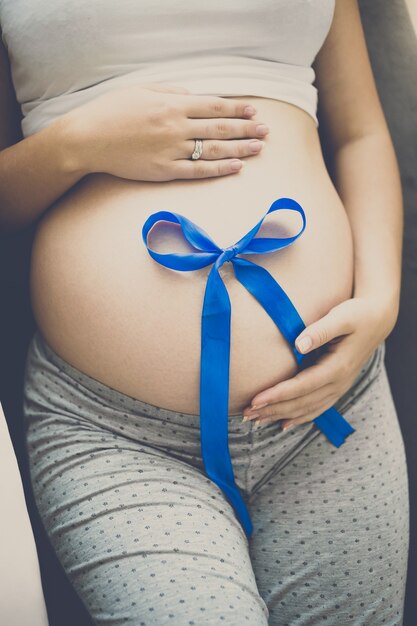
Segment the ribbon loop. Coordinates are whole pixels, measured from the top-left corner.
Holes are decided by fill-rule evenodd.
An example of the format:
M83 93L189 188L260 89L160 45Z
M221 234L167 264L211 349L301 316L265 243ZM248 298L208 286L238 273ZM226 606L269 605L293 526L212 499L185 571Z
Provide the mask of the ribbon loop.
M257 300L274 322L289 344L297 363L301 368L306 362L306 355L299 353L295 346L295 339L306 326L285 291L264 268L245 259L237 257L238 254L261 254L276 251L293 244L306 228L305 214L300 204L293 199L284 197L275 200L261 220L235 244L223 249L218 246L204 230L180 214L162 211L149 215L142 228L142 237L150 255L157 262L173 270L188 271L198 269L213 264L208 276L202 310L200 377L200 433L202 457L207 474L219 487L230 501L247 536L251 536L253 528L246 504L235 481L228 445L228 416L231 306L227 291L218 270L226 262L232 262L236 277ZM160 254L150 249L147 243L148 234L153 225L161 220L179 224L186 239L197 251L190 254ZM254 238L268 213L284 209L298 212L302 219L302 225L298 233L292 237ZM316 418L314 422L332 444L338 447L344 442L346 437L355 430L335 408L331 407Z

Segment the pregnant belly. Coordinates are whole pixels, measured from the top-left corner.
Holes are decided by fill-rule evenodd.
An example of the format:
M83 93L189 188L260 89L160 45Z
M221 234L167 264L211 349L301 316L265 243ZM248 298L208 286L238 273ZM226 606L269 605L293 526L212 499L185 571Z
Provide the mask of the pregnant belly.
M312 119L303 111L287 103L262 98L244 97L244 101L252 101L258 112L256 118L270 127L262 154L247 159L244 167L238 174L209 179L179 180L159 183L129 181L101 174L87 176L45 213L37 229L32 252L31 279L32 306L37 324L50 345L60 356L85 373L123 393L161 407L197 415L199 411L200 342L202 306L207 277L211 267L189 272L174 271L160 265L149 256L141 236L142 225L150 214L162 210L180 213L196 223L221 247L232 245L252 228L265 214L274 200L282 196L292 197L304 208L307 224L304 234L290 247L273 253L243 256L267 269L288 294L306 324L313 322L338 303L351 296L353 281L353 253L350 226L342 203L325 168L316 127ZM219 270L229 294L232 309L230 367L229 414L239 414L257 392L294 375L297 370L292 352L278 329L261 306L234 276L231 262ZM148 244L159 252L193 252L176 225L160 222L150 233ZM257 236L288 236L299 231L301 217L283 209L267 217Z

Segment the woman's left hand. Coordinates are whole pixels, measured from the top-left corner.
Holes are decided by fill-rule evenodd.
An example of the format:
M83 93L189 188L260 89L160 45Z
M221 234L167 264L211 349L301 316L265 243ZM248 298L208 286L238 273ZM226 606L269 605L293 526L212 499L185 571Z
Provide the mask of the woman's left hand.
M326 344L327 351L321 355L314 364L299 372L295 376L257 394L252 400L251 407L244 409L244 415L265 424L280 420L282 428L311 421L333 405L352 385L360 370L376 348L388 335L395 324L396 316L376 299L365 297L353 297L335 306L323 317L305 328L296 339L296 347L299 352L305 354ZM311 338L311 346L301 345L301 339Z

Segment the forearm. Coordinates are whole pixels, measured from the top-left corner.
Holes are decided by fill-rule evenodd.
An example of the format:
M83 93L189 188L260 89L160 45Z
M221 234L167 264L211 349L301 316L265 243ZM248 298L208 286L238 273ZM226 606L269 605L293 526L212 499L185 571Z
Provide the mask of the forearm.
M389 133L381 131L352 141L340 148L334 155L334 173L335 185L348 215L352 230L354 250L354 297L372 297L383 314L386 321L386 335L390 332L395 323L398 313L401 279L402 236L403 232L403 206L401 184L397 161Z
M28 225L34 221L55 201L86 174L77 155L77 145L66 116L62 116L40 131L0 151L0 230L4 232L17 229Z

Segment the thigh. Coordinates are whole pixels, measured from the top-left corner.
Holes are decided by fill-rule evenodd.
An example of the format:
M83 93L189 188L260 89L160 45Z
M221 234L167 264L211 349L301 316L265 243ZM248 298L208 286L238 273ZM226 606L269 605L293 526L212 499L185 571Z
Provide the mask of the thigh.
M409 541L409 497L406 460L403 441L384 366L382 362L377 375L345 413L345 417L356 429L339 448L335 448L320 431L301 452L271 478L255 496L252 506L254 533L251 541L250 552L259 590L269 608L269 626L303 626L329 623L344 626L402 625Z
M34 494L44 524L56 552L71 582L97 624L165 625L239 624L267 625L268 610L258 591L249 555L246 537L219 488L198 469L157 450L70 416L41 414L32 421L28 415L27 441Z

